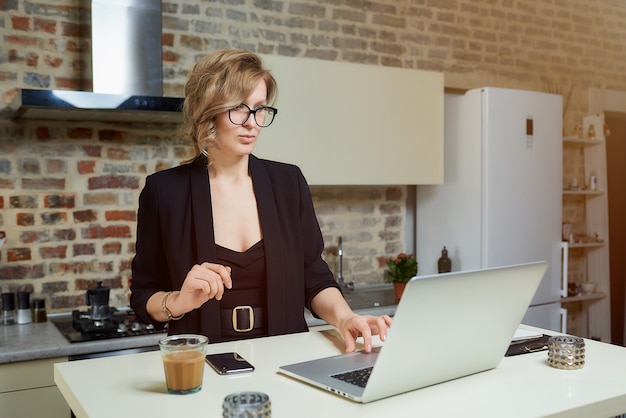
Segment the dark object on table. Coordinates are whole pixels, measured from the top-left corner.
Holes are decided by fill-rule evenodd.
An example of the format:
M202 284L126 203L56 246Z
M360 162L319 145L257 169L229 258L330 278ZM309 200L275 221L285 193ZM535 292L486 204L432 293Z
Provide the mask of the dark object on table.
M523 340L512 342L505 354L505 357L514 356L516 355L532 353L540 351L544 351L548 349L548 341L551 336L543 334L541 337L537 338Z

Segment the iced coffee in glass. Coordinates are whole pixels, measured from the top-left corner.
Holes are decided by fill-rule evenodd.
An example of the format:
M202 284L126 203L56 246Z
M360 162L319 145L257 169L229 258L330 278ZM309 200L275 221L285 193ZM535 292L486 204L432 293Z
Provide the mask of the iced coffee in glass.
M167 389L170 394L188 394L200 391L202 387L204 368L204 359L208 342L208 338L202 335L188 334L182 334L178 335L171 335L163 338L159 341L159 345L165 373Z

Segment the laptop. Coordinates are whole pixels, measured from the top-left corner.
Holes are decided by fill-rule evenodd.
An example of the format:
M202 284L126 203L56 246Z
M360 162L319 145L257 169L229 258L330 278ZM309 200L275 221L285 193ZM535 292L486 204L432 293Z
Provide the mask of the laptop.
M414 277L410 280L396 309L392 326L383 345L367 353L361 351L281 366L278 371L283 374L355 401L365 403L492 369L501 361L547 269L547 263L543 261L519 265ZM365 385L356 381L358 375L370 375Z

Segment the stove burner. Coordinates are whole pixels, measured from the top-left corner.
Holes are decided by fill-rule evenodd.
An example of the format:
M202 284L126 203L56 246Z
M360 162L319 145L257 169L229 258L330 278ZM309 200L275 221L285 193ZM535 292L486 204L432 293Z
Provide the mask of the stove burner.
M59 318L51 320L70 343L106 339L137 336L165 332L156 330L153 325L140 323L136 317L133 311L119 311L115 308L110 308L110 314L103 318L94 319L89 314L89 312L73 311L71 318Z
M87 335L97 334L95 335L110 333L117 333L119 320L115 320L112 313L107 318L94 319L88 314L77 311L73 311L72 316L72 324L75 330Z

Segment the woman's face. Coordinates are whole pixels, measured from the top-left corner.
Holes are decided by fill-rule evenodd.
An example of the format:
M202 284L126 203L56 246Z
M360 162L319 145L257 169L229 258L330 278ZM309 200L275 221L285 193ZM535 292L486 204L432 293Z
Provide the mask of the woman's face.
M216 148L211 150L212 156L216 159L231 157L245 156L252 153L261 129L255 122L254 115L250 115L247 121L241 125L233 124L230 120L227 112L222 112L216 116ZM243 103L253 110L262 105L266 105L267 90L265 81L261 80L257 85L250 95Z

